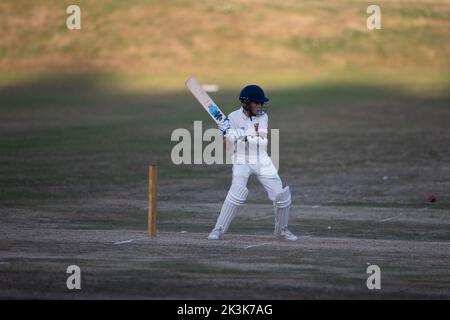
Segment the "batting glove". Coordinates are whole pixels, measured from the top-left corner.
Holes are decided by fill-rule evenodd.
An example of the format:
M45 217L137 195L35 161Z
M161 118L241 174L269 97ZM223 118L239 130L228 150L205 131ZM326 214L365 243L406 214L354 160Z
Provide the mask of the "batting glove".
M250 144L255 145L259 145L264 147L267 146L268 142L268 139L264 138L260 136L247 136L247 140L249 143Z
M221 120L218 125L218 129L224 134L222 135L225 135L227 131L230 127L230 123L228 119L229 118L224 118L226 119Z

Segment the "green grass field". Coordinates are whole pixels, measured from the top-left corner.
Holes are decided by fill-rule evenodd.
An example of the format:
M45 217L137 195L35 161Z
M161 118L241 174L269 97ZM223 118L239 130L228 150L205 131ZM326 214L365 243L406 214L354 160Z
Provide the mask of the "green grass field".
M0 298L89 298L212 299L449 298L450 226L450 116L449 47L450 4L438 1L381 1L382 30L366 30L366 1L285 1L276 4L269 1L78 1L82 11L82 30L68 31L65 27L67 1L15 1L1 1L0 12L7 12L0 25L0 77ZM272 239L273 217L271 204L256 178L250 181L248 203L221 243L206 240L231 182L231 166L175 165L171 163L171 132L180 127L192 131L194 120L204 120L204 130L214 125L184 86L184 81L194 74L201 82L219 84L220 91L211 95L227 114L237 108L237 96L244 83L261 83L271 100L269 107L271 128L280 128L280 176L293 192L291 230L303 236L294 244ZM158 238L147 238L147 165L158 163ZM69 264L79 264L83 273L82 291L73 292L66 289L66 271ZM378 264L382 270L382 290L374 292L365 287L367 264ZM434 204L426 200L431 193L438 197Z

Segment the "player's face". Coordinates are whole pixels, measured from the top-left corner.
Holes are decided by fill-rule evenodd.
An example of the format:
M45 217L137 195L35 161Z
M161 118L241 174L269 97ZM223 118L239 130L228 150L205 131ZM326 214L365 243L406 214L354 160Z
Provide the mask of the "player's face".
M252 101L250 104L250 106L252 113L258 115L260 114L262 110L262 106L261 103Z

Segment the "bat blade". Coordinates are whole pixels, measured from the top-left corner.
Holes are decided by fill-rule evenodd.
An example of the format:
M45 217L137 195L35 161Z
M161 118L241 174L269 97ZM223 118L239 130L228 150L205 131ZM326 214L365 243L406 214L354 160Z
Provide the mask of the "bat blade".
M191 78L186 81L186 86L198 101L208 113L214 121L218 124L224 119L225 119L225 115L206 92L203 88L194 78Z

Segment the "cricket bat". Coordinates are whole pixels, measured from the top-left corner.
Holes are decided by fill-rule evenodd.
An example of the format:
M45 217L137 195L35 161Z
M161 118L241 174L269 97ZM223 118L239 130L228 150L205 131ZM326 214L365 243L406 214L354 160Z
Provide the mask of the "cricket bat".
M226 118L224 114L220 109L209 96L202 87L194 78L191 78L186 81L186 86L198 101L208 113L214 121L218 124L224 119Z

